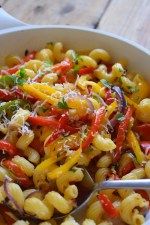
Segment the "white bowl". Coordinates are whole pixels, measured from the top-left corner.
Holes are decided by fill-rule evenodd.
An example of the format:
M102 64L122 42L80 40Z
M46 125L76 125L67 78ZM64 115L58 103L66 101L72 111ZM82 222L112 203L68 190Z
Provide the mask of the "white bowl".
M128 59L130 69L141 74L150 82L150 52L141 46L133 42L117 36L113 34L107 33L100 30L96 30L85 28L69 26L62 26L58 25L54 26L34 26L25 24L15 19L9 15L0 8L0 64L2 63L5 56L9 54L14 54L23 55L25 50L27 49L31 50L43 48L47 42L55 42L59 41L63 43L65 47L74 49L79 50L89 50L95 48L102 48L108 51L111 55L115 61L124 58ZM146 225L150 224L150 220L147 220Z

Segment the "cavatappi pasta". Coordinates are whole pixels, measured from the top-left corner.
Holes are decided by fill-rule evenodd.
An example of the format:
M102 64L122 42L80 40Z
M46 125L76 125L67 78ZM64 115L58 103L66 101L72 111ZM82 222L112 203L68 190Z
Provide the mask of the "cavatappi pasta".
M114 190L104 190L94 195L89 203L81 223L68 214L76 207L87 190L82 181L84 177L84 168L86 168L95 182L118 179L143 179L150 178L150 92L149 85L140 74L131 73L121 61L113 62L109 53L101 48L92 50L86 54L81 54L71 49L65 51L62 43L49 43L39 51L25 51L25 56L21 57L12 55L6 57L4 66L0 68L0 158L1 162L0 169L0 214L6 224L11 225L85 225L113 225L115 220L131 225L142 225L145 220L143 211L148 209L149 199L147 192L128 189ZM67 217L61 223L55 222L55 217L58 213Z

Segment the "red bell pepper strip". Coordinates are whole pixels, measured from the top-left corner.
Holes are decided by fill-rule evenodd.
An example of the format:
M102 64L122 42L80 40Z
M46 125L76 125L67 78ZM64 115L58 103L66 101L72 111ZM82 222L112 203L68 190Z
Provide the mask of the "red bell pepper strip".
M150 154L150 141L141 141L140 144L142 148L143 149L145 154L148 155Z
M6 101L10 101L10 100L14 99L14 94L11 92L5 89L0 89L0 100Z
M63 114L61 113L64 113L64 110L57 108L59 107L51 106L50 110L50 114L48 115L56 116L57 117Z
M58 125L54 131L48 138L45 144L45 146L46 146L51 143L55 140L60 137L60 135L65 133L68 132L70 133L68 134L72 134L77 132L78 130L79 132L79 128L78 128L71 126L68 125L69 117L68 118L68 113L63 113L65 114L62 114L59 120Z
M32 180L29 179L29 178L19 166L10 160L3 160L2 163L3 167L4 166L14 174L15 178L15 179L19 184L21 186L25 188L27 188L31 187L33 183Z
M113 64L108 64L106 65L107 67L107 71L108 73L112 71L112 68Z
M7 75L16 73L20 68L20 66L24 64L24 63L29 61L30 60L35 58L35 56L36 52L34 51L32 52L28 54L27 53L27 57L26 55L21 62L13 67L3 70L0 71L0 74L3 75Z
M69 134L73 134L79 131L81 129L78 127L74 127L74 124L73 126L67 125L66 126L65 124L64 129L67 134L68 131Z
M17 221L12 217L10 215L11 212L9 208L1 204L0 205L0 213L2 217L6 223L8 225L12 225Z
M124 141L125 141L126 132L128 128L130 121L130 120L132 116L132 111L131 107L128 107L128 108L124 117L124 119L121 123L120 121L120 124L118 128L118 132L116 140L116 148L114 156L113 161L116 162L120 159L121 155L121 153Z
M93 73L94 69L93 67L84 67L86 68L81 68L78 72L79 75L84 75Z
M33 59L35 59L36 51L31 51L33 52L29 53L23 58L24 62L27 62Z
M18 151L16 147L7 141L5 140L0 140L0 151L3 151L7 153L8 155L13 157L14 156L18 154Z
M14 65L16 66L3 70L1 70L0 73L2 75L8 75L16 73L20 68L20 66L23 64L18 64L20 65Z
M34 116L30 115L28 118L28 122L33 125L42 126L49 126L53 128L57 128L55 127L58 126L58 121L55 119L51 117L36 116Z
M35 137L31 143L30 142L30 147L32 147L34 149L42 156L44 155L44 146L43 141L42 143L38 137Z
M73 65L71 61L69 61L71 60L67 58L65 59L59 63L53 66L52 69L53 71L58 73L63 74L70 70L71 69Z
M62 84L68 82L67 78L67 74L63 74L62 76L61 74L58 80L59 81L57 82Z
M36 99L31 96L27 95L23 95L25 94L19 89L15 87L16 88L14 88L11 90L10 91L5 89L0 89L0 100L6 101L15 100L16 98L19 99L17 98L21 99L25 99L29 101L34 103L36 100Z
M121 177L127 174L133 170L134 168L135 170L135 166L133 161L132 161L128 163L122 168L118 170L120 171L118 172L120 177Z
M114 207L112 203L107 196L108 195L106 195L102 193L101 192L98 196L98 199L102 205L103 208L107 215L112 218L120 216L119 215L119 211Z
M102 123L105 117L105 107L102 107L98 109L94 117L93 124L92 122L91 128L88 133L86 138L83 140L82 147L83 149L87 149L93 140L94 139L94 135L100 130Z
M108 103L108 105L111 104L113 101L114 103L114 98L112 97L112 93L110 89L106 88L105 99L104 99L107 105Z
M46 146L51 143L59 137L60 137L61 133L64 131L64 127L66 123L67 121L68 123L68 115L69 114L66 113L62 114L62 115L59 120L59 123L57 127L49 137L46 142L45 145Z
M142 139L146 141L150 141L150 123L144 123L146 124L138 125L136 128L137 133L141 136Z
M12 93L12 97L14 94L14 98L11 100L18 98L26 100L32 102L30 103L34 103L38 100L34 97L29 95L25 95L24 92L17 87L14 87L11 91Z

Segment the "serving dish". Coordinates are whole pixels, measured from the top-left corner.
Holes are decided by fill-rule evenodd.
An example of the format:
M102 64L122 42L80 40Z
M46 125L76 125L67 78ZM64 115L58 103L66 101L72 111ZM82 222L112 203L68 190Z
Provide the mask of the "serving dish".
M59 41L64 43L67 48L71 48L82 51L88 50L99 47L105 49L110 52L111 56L112 54L115 60L122 58L127 58L129 65L133 70L138 72L142 74L146 79L150 81L149 75L150 67L149 63L150 55L149 51L138 45L134 43L118 37L114 35L103 32L90 29L85 29L77 27L59 26L34 26L25 24L13 18L8 15L0 8L0 27L3 28L0 32L0 63L3 63L3 59L5 55L12 54L16 54L23 55L25 50L28 49L30 50L42 48L47 42L53 42ZM145 224L149 224L148 220Z

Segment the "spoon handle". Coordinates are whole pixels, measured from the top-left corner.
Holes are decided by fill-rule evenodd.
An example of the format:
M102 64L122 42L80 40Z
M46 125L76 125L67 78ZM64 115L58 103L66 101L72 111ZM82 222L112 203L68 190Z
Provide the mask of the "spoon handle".
M99 190L97 191L104 189L121 189L125 188L134 189L143 189L147 190L150 189L150 179L138 179L136 180L109 180L98 183L95 186L95 190Z

